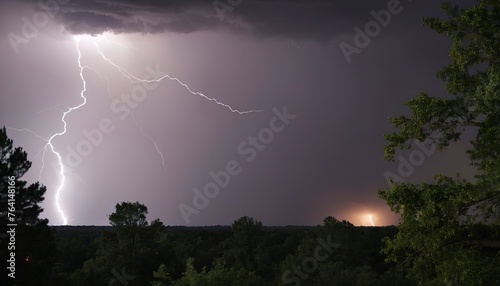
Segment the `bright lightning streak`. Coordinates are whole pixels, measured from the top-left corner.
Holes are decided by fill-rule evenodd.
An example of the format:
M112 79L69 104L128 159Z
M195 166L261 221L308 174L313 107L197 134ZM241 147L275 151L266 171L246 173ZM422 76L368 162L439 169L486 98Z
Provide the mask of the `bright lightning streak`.
M18 129L19 128L5 127L8 129L21 132L28 132L35 136L36 137L41 139L45 142L48 143L48 140L35 132L31 130L26 128ZM45 155L47 148L45 147L41 149L36 153L34 158L36 158L37 157L39 153L43 151L42 156L42 164L41 168L39 172L39 181L41 178L42 172L44 168L45 164Z
M75 35L74 38L76 42L76 48L78 55L78 65L80 69L80 77L82 81L83 87L80 93L83 102L73 107L67 107L66 111L57 108L58 105L44 109L39 112L43 112L48 109L55 108L59 110L63 113L61 119L63 126L63 131L53 134L48 140L28 129L6 128L19 131L26 131L45 141L46 145L39 151L35 157L43 150L42 157L42 166L39 173L40 178L45 166L45 155L48 149L57 157L57 162L59 173L61 179L56 191L55 200L56 207L64 225L68 225L68 220L61 205L61 194L65 186L66 178L65 174L75 175L81 181L85 183L80 177L68 170L63 163L62 157L60 153L56 151L52 140L67 133L67 127L66 116L73 111L82 107L87 103L87 98L83 95L86 91L86 81L83 73L85 68L89 69L97 73L98 76L102 78L95 70L88 66L81 64L81 55L80 47L81 35ZM127 78L132 82L145 82L149 83L153 82L157 83L167 78L178 83L188 90L191 94L200 96L219 105L228 108L231 112L240 114L240 115L257 112L261 112L264 110L257 110L241 111L234 109L229 105L223 103L214 98L211 98L200 92L195 92L186 84L177 78L166 75L158 79L149 80L137 78L124 69L119 66L106 57L99 47L94 38L93 41L97 50L104 60L119 70L121 74ZM164 169L166 169L164 157L157 144L149 134L145 133L143 129L138 123L132 115L133 123L140 129L141 133L153 143L157 153L160 155ZM108 93L112 99L109 89L109 83L107 78L105 79L108 84ZM108 42L119 44L117 43L106 38Z
M223 106L229 109L231 112L240 114L241 115L249 113L261 112L264 110L257 110L241 111L234 109L229 105L223 103L219 101L214 98L211 98L200 92L196 92L192 90L189 86L178 79L179 78L168 76L170 75L165 75L158 79L147 80L138 78L134 76L127 71L116 64L109 59L104 54L100 49L95 39L93 42L97 50L103 59L115 67L126 77L132 82L145 82L149 83L154 82L159 82L166 78L177 82L189 91L191 94L200 96L210 101L212 101L219 105Z
M156 151L160 156L164 170L166 171L165 159L164 158L163 154L158 147L158 145L151 136L144 131L142 127L138 123L132 113L130 113L131 117L132 120L138 129L139 129L143 136L144 136L153 143L154 146ZM107 77L102 76L94 70L95 73L102 79L100 80L105 80L106 82L108 97L113 101L115 100L111 94L109 83L109 81Z
M371 223L372 226L375 226L373 219L373 215L369 215L369 219Z
M36 137L42 139L45 143L46 141L46 145L35 154L34 158L37 158L39 154L43 151L41 160L42 164L42 165L39 172L39 180L41 180L41 176L43 171L45 167L45 155L47 151L48 144L48 140L35 132L27 128L22 128L22 129L10 127L6 127L6 129L12 130L20 132L26 132L30 133ZM85 184L85 181L80 177L76 174L68 170L65 170L64 172L71 175L75 176L78 179L83 183Z
M49 107L43 109L35 113L37 113L38 114L46 111L51 109L55 109L61 112L62 113L63 113L65 112L61 109L57 107L59 106L63 106L68 109L69 107L66 105L62 104L59 104Z
M134 123L140 130L143 135L144 136L148 138L153 144L155 148L157 153L160 155L163 167L166 172L166 170L165 160L163 154L158 147L157 144L152 137L148 134L144 132L143 128L139 125L135 119L135 118L132 113L131 116L131 117Z
M29 129L25 128L21 129L9 127L6 127L7 129L16 131L23 132L25 131L30 133L34 135L36 137L41 139L45 142L47 142L49 141L45 138L39 135L35 132ZM36 153L34 158L36 158L39 154L39 153L43 151L42 156L42 167L39 173L39 180L40 180L42 172L44 165L44 160L46 148L42 148Z
M229 108L231 112L235 112L240 114L245 114L255 112L263 112L261 110L240 111L232 108L232 107L217 100L209 97L200 92L195 92L191 90L189 86L181 81L177 78L166 75L158 79L148 80L139 78L131 74L127 71L116 64L107 57L104 54L95 40L92 40L98 52L104 60L116 68L117 68L120 73L132 82L145 82L149 83L154 82L159 82L166 78L177 82L189 91L191 94L200 96L219 105ZM157 153L160 155L164 169L165 171L166 169L164 157L162 153L159 149L157 144L151 136L145 132L132 115L131 117L134 123L140 130L142 134L150 140L153 144L155 148ZM108 42L116 44L123 47L123 45L119 43L110 40L104 37ZM109 93L109 81L108 83L108 93L111 99L111 95Z
M35 132L29 129L25 128L20 129L18 128L6 127L6 129L22 132L28 132L32 134L36 137L41 139L46 142L48 141L47 139L41 136Z
M50 137L45 146L45 148L49 147L52 152L57 158L58 163L59 167L59 174L61 177L60 185L57 187L56 194L56 199L55 201L57 210L61 217L64 225L68 225L68 220L61 206L61 193L64 187L66 179L65 175L66 171L60 153L56 151L52 143L52 140L57 137L65 134L67 130L67 123L65 120L66 116L74 110L78 109L86 104L87 100L84 94L86 90L86 82L84 77L83 72L86 66L82 66L81 61L81 52L79 46L80 40L80 36L75 37L77 43L76 45L76 49L78 53L78 63L80 70L80 77L83 83L83 88L80 93L80 97L84 100L82 103L76 106L70 108L62 114L61 120L63 123L63 131L54 134Z

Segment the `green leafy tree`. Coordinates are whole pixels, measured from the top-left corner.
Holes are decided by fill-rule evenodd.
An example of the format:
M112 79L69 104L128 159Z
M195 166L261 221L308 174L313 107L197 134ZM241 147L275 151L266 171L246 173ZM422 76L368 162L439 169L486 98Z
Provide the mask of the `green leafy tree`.
M411 117L402 116L389 119L397 131L386 135L385 159L394 160L396 149L410 149L414 140L422 142L427 140L435 144L441 150L446 148L450 143L461 140L462 133L468 129L476 134L467 153L477 172L474 180L470 181L438 175L433 183L421 184L395 183L388 189L379 191L380 197L384 199L394 212L401 214L399 232L394 239L387 239L385 252L390 260L396 262L408 272L408 276L423 285L500 285L500 261L497 256L500 249L499 231L500 173L500 2L496 0L479 0L473 6L465 9L448 3L441 4L447 18L425 18L424 24L441 34L447 35L452 41L449 55L451 63L438 72L438 78L442 79L450 96L444 98L434 97L422 92L405 104L411 109Z
M154 281L150 282L151 286L167 286L172 285L173 281L169 274L167 266L165 264L161 264L158 269L158 270L153 272L153 275Z
M27 158L27 153L20 147L13 148L13 142L7 135L5 127L0 129L0 219L2 233L6 233L5 227L10 223L18 224L15 230L15 237L16 241L15 248L1 253L7 255L14 250L16 257L16 264L15 283L22 285L50 284L51 270L55 260L55 249L53 232L48 226L48 219L42 219L38 217L43 210L39 205L44 199L46 187L37 182L29 185L26 181L21 179L31 167L31 163ZM6 247L7 241L2 240L2 245ZM6 256L2 255L3 262L7 260ZM15 280L9 278L9 283ZM9 235L5 239L9 239Z
M204 268L199 272L197 272L193 265L194 259L192 258L188 258L186 264L186 270L183 274L182 278L176 281L174 285L179 286L222 286L239 285L243 286L264 285L264 280L252 272L242 269L228 268L222 260L216 261L214 267L208 271Z

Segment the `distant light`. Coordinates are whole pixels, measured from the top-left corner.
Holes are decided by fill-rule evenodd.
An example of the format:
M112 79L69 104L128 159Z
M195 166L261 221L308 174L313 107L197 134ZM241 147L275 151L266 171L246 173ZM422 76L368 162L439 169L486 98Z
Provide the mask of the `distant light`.
M369 218L370 222L372 226L375 226L373 219L373 215L371 214L370 213Z

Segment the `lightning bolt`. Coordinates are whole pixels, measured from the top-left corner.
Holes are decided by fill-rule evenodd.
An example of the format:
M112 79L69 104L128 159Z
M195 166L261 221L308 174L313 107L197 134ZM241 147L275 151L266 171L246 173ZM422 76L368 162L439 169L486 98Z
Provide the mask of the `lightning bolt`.
M43 109L35 113L38 113L36 114L42 113L46 111L51 109L55 109L61 112L62 113L64 113L64 111L58 107L61 106L62 106L66 108L66 109L70 109L69 108L67 105L62 104L59 104L49 107Z
M373 215L369 215L369 219L371 223L372 226L375 226L373 219Z
M116 64L107 57L104 54L95 40L92 40L98 52L104 60L119 70L121 74L127 78L132 82L143 82L149 83L156 82L156 83L160 82L164 79L167 78L178 83L186 89L193 95L197 95L205 99L213 102L224 107L228 108L231 112L240 114L241 115L249 113L261 112L264 110L258 110L240 111L231 107L231 106L221 102L214 98L209 97L202 93L193 91L188 85L184 83L176 77L172 77L168 75L164 75L158 79L146 80L148 79L141 79L131 74L127 71Z
M22 128L6 127L6 129L21 132L27 132L42 140L47 143L49 139L47 139L33 131L27 128ZM34 158L36 159L41 152L44 152L42 153L42 157L41 159L42 165L40 169L38 179L39 177L39 181L41 181L41 177L43 172L43 170L45 167L45 154L47 151L47 146L49 145L45 145L45 147L40 149L35 155ZM65 172L66 173L74 176L78 179L83 183L85 184L85 181L80 177L76 174L66 169Z
M32 134L36 137L41 139L45 142L48 143L48 140L35 132L27 128L18 129L18 128L7 127L7 129L13 130L21 132L28 132ZM34 158L36 158L43 150L42 157L42 164L41 168L39 172L39 181L41 178L42 172L44 168L45 164L45 155L47 148L45 147L41 149L36 153Z
M142 126L139 125L136 120L132 113L130 114L132 119L132 120L137 127L138 127L142 134L152 142L157 152L161 158L162 164L165 171L166 171L165 159L164 158L163 154L158 147L157 143L156 143L152 137L143 130Z
M21 132L26 132L30 133L36 137L44 141L44 142L48 142L48 140L35 132L27 128L25 128L19 129L21 128L6 127L6 129ZM38 157L39 153L45 150L45 148L41 148L35 155L34 158ZM42 168L43 166L43 162L45 153L46 152L42 153ZM39 174L39 180L41 177L41 170Z
M130 115L133 122L138 129L139 129L143 136L153 143L154 146L157 153L159 154L164 171L166 171L166 168L164 156L160 149L159 149L158 145L154 140L151 135L147 134L142 127L136 120L131 111ZM111 101L115 100L112 95L110 89L108 77L102 76L94 70L96 73L101 79L106 81L107 93ZM113 42L112 43L118 44L120 43Z
M39 179L45 167L45 154L50 150L57 159L58 172L60 177L60 182L56 189L55 198L56 209L61 218L63 226L68 224L68 219L62 207L62 201L61 197L66 181L66 174L74 175L81 181L85 183L81 178L72 172L63 164L63 160L61 154L57 151L53 144L54 139L67 133L67 127L66 116L72 112L86 105L87 99L84 94L86 91L86 81L84 75L84 70L87 69L94 71L99 77L103 78L96 70L86 65L82 65L81 60L82 54L80 48L81 36L74 36L76 43L76 50L78 54L77 62L78 60L79 73L82 83L82 88L80 95L83 101L78 105L71 107L61 104L41 110L39 113L53 108L62 112L61 122L63 123L63 130L54 134L47 139L37 134L33 131L29 129L21 129L6 127L17 131L26 131L47 142L42 149L38 151L35 157L42 151L42 166L39 173ZM164 75L158 79L147 80L138 78L116 64L104 55L94 38L93 42L98 52L104 60L116 68L124 76L132 82L142 82L150 83L154 82L158 83L162 81L166 78L176 82L185 88L191 95L196 95L213 102L228 109L233 113L237 113L241 115L250 113L261 112L264 110L257 110L241 111L230 106L213 98L209 97L202 93L193 91L189 86L176 77L172 77L168 75ZM153 137L146 133L131 113L134 124L138 127L142 134L152 142L157 152L161 156L162 165L166 171L166 167L164 157ZM109 82L106 76L106 81L108 85L108 95L113 101L109 88ZM125 47L118 43L105 38L106 41ZM63 106L67 108L66 112L57 106ZM126 47L128 48L136 49L132 47Z
M80 77L83 83L83 87L80 93L80 97L84 100L80 104L70 108L62 114L61 120L63 124L63 131L53 134L48 140L44 148L50 148L53 154L57 157L57 161L59 166L59 174L61 178L59 186L57 188L55 198L56 196L55 202L57 210L62 219L63 225L68 225L68 220L62 208L61 203L61 194L63 190L66 180L66 175L65 167L63 163L62 158L59 152L55 150L55 148L52 142L55 138L64 135L67 131L67 127L66 116L73 111L78 109L86 104L87 100L84 94L86 90L86 82L83 73L85 68L89 68L86 66L82 66L81 61L81 52L79 46L80 42L80 38L76 36L76 48L78 55L78 65L80 69Z
M200 92L196 92L192 90L189 86L177 78L166 75L158 79L146 80L148 79L141 79L133 75L106 57L100 48L97 42L93 38L93 43L95 46L97 51L106 62L113 66L124 76L132 82L144 82L149 83L154 82L158 83L164 79L167 78L178 83L188 90L191 94L200 96L206 99L224 107L228 108L231 112L240 114L241 115L249 113L258 112L262 112L262 110L238 111L240 110L235 109L230 106L219 101L214 98L211 98ZM163 168L166 170L165 161L164 157L157 144L154 140L151 135L147 134L142 127L138 123L132 113L131 116L132 120L137 127L143 135L151 141L154 146L156 151L161 158ZM104 37L105 40L109 42L117 45L121 47L127 47L119 43L112 41ZM109 91L109 83L106 78L106 80L108 83L108 94L111 99L113 99Z
M86 97L83 95L86 90L86 82L84 77L83 72L86 66L82 66L81 61L81 53L79 47L80 40L77 36L76 41L76 49L78 53L78 63L80 70L80 77L83 83L83 88L80 94L83 100L81 104L67 109L67 111L63 111L63 116L62 114L61 120L63 124L63 131L53 134L48 140L31 130L26 128L22 129L12 128L8 128L17 131L26 131L45 141L46 142L45 146L41 150L37 152L37 156L43 149L42 160L42 166L39 173L39 178L41 178L41 175L45 166L45 155L48 148L57 158L58 165L59 167L60 183L57 188L55 198L56 196L55 202L57 211L61 217L63 226L68 224L68 220L62 208L61 203L61 193L64 187L66 179L65 173L69 173L65 169L60 153L56 151L52 141L57 137L65 134L67 130L67 123L65 120L66 116L74 110L78 109L86 104ZM39 112L45 111L45 109Z

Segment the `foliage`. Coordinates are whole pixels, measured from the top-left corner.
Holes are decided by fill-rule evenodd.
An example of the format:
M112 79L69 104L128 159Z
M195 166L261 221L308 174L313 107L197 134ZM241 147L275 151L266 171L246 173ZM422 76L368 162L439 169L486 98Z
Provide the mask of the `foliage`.
M156 280L151 282L151 286L167 286L172 285L173 281L168 272L168 268L165 264L161 264L158 269L158 270L153 272L153 278Z
M326 217L322 226L317 227L316 231L309 233L302 241L294 253L289 254L281 264L280 278L279 285L351 285L355 286L370 285L411 285L410 281L395 272L388 271L391 267L385 263L379 253L382 245L382 238L394 236L394 228L364 228L356 227L347 221L340 221L332 217Z
M422 92L405 104L411 109L411 117L402 116L389 119L397 131L386 135L385 158L393 161L396 149L409 149L413 140L423 141L430 138L442 151L453 142L461 140L464 131L469 130L476 134L467 153L477 173L473 181L436 175L435 182L428 184L417 184L395 183L388 189L379 191L380 197L384 199L393 211L401 214L401 222L397 236L386 241L387 246L384 250L390 261L397 262L401 268L408 272L409 277L423 285L500 285L500 261L495 257L500 249L500 238L498 234L500 191L500 10L500 2L495 0L480 0L472 7L464 9L445 2L442 6L447 18L425 18L424 24L441 34L447 35L452 41L449 56L452 63L438 71L438 78L442 79L450 96L446 98L434 97ZM489 228L487 235L479 229Z
M125 275L127 285L297 285L283 280L283 272L301 264L304 259L313 255L320 237L328 244L330 235L332 242L340 244L326 261L318 261L318 266L308 279L300 280L301 285L330 285L334 282L340 285L411 285L390 263L386 263L380 253L383 237L392 238L396 233L396 227L356 227L346 221L339 221L331 217L326 218L323 225L316 227L264 227L256 219L244 217L236 221L251 222L241 229L227 226L201 227L166 227L158 220L154 220L147 226L139 228L135 256L131 257L127 249L120 246L119 235L115 226L58 226L56 234L59 251L55 276L49 285L124 285L117 279ZM236 241L240 230L250 235L245 243ZM235 263L236 256L244 263Z
M244 286L257 285L263 285L264 283L263 279L257 276L252 272L243 269L237 270L233 268L227 268L224 261L217 261L211 270L207 271L205 267L199 272L196 271L193 265L193 258L188 258L186 265L186 270L183 277L177 281L174 285L179 286L209 286L240 285Z

